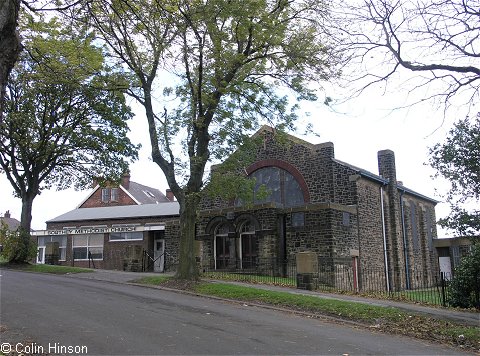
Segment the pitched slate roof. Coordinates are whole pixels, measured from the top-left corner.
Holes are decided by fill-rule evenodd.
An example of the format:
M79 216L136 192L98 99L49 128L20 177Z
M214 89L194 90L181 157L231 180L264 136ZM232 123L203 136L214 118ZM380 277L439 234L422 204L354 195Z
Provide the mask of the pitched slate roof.
M9 230L13 231L17 229L20 225L20 221L14 218L11 218L8 212L5 214L8 216L4 217L0 217L0 221L6 224L7 225Z
M154 204L132 205L107 207L85 208L78 208L63 214L48 221L46 223L67 222L98 220L111 220L129 218L156 217L179 216L179 206L178 202L166 202L164 203Z
M171 201L159 190L155 188L149 187L129 180L128 185L128 189L123 185L121 184L117 187L122 190L133 199L134 202L139 205L146 204L157 204ZM89 200L92 195L99 189L101 189L100 185L97 184L89 194L82 200L78 206L79 209L85 202Z
M133 198L141 204L156 204L160 203L169 202L167 198L160 190L150 187L131 181L130 181L128 190L127 191L131 194Z

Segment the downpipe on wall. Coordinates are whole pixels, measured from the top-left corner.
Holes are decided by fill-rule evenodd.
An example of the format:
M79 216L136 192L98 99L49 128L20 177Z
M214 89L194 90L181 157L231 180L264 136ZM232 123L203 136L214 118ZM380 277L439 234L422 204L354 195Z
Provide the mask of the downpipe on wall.
M406 191L401 191L400 199L401 217L402 224L403 242L404 257L405 263L406 288L408 291L410 288L410 284L409 265L408 251L407 244L407 240L405 226L405 218L404 209L403 196L405 192Z
M381 212L382 225L383 243L384 250L385 270L387 292L390 292L390 282L388 268L388 258L387 247L386 236L385 215L384 207L383 188L383 184L380 188L380 192Z

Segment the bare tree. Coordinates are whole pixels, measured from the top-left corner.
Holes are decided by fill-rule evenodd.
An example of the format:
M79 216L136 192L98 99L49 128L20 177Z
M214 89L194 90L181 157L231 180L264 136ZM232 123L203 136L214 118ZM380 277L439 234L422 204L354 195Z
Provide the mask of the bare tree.
M452 105L464 105L470 110L479 98L480 68L478 60L480 56L480 0L359 0L352 4L338 3L332 33L338 44L337 49L345 54L352 69L349 81L357 84L356 93L360 93L366 88L376 84L383 85L387 84L392 80L403 79L402 87L417 94L412 104L425 101L432 101L443 105L447 108ZM413 75L405 76L406 71L411 71Z
M20 5L20 0L1 0L0 3L0 123L2 122L6 87L9 75L17 60L21 49L19 37L17 31L18 20Z

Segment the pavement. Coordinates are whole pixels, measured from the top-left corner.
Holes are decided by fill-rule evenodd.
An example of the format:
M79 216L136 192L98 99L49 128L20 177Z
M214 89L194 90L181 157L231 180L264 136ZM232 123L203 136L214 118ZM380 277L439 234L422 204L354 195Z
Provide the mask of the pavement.
M226 283L252 287L265 290L285 292L298 295L307 295L327 299L341 300L346 301L386 307L394 307L405 311L428 316L437 319L445 320L468 325L480 327L480 312L472 310L460 310L448 308L436 307L432 307L411 303L388 300L368 298L358 296L337 294L303 290L284 287L256 284L252 285L247 283L226 281L208 280L214 283ZM174 275L170 273L132 272L109 270L102 270L98 269L91 273L77 273L67 275L72 278L79 278L103 281L105 282L127 284L146 276Z

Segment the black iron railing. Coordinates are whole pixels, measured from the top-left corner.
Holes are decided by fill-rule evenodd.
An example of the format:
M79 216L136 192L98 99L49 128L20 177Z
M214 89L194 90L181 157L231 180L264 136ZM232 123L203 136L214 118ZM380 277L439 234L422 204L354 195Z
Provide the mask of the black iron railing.
M410 270L408 284L405 278L405 271L389 271L388 278L385 269L361 266L355 269L348 263L326 263L319 261L317 271L313 273L314 277L314 289L322 292L343 293L348 293L399 300L418 302L435 305L450 306L450 288L451 274ZM297 273L295 259L280 261L273 259L227 259L223 258L201 265L202 277L223 280L280 285L295 288L297 281Z

